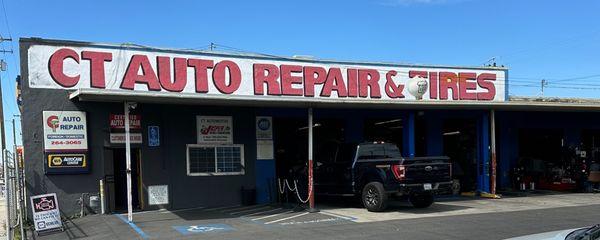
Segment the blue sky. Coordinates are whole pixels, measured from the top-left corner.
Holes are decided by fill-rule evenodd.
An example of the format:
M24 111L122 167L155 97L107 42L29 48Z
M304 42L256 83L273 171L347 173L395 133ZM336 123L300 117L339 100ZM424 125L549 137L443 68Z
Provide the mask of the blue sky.
M90 1L15 1L4 0L7 22L0 15L0 34L6 38L35 37L115 43L133 43L161 47L202 49L212 42L249 51L285 56L298 55L309 55L324 59L379 61L405 63L480 66L495 56L497 64L509 67L510 95L539 96L541 79L550 80L544 96L597 98L600 91L600 1L551 1L521 0L499 1L450 0L297 1L105 1L95 5ZM15 49L15 54L0 55L9 65L9 71L2 73L5 119L10 120L14 114L18 114L14 99L14 80L19 71L18 41L2 44L3 49Z

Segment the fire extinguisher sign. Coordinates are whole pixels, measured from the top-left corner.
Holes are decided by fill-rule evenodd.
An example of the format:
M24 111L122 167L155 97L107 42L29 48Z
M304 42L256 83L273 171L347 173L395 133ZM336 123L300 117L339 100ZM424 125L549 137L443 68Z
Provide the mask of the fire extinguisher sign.
M46 151L70 151L74 150L79 151L87 151L88 148L87 143L87 134L86 113L81 111L43 111L44 147Z
M57 229L62 229L62 225L60 213L57 198L55 193L51 193L49 194L38 195L30 197L33 215L35 230L39 232Z

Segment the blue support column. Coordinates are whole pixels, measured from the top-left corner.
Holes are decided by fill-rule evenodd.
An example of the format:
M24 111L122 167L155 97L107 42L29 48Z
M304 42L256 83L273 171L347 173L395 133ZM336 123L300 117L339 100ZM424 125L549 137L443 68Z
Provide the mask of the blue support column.
M490 133L489 112L483 112L480 119L477 129L478 129L479 142L478 143L478 165L477 190L484 192L490 192L490 153L489 149L490 145Z
M402 151L404 156L413 157L415 157L416 148L415 147L415 115L414 111L412 111L408 113L406 118L404 122L403 133L403 147Z
M440 117L436 113L432 112L428 112L426 116L426 140L427 156L439 156L443 155L443 136L442 121Z

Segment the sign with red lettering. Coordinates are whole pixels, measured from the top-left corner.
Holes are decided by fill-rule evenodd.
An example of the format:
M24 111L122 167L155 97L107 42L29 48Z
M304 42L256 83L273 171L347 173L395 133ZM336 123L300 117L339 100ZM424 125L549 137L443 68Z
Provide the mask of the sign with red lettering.
M76 151L82 151L84 152L88 150L87 141L87 132L86 113L79 111L43 111L43 123L42 121L44 132L44 147L45 151L59 151L63 152Z
M197 138L199 144L232 144L233 142L232 116L197 116Z
M357 102L376 103L380 102L401 103L432 101L446 102L453 101L467 101L492 102L505 101L507 69L490 67L475 67L469 68L345 62L269 57L254 57L186 51L164 50L127 46L71 46L65 44L60 46L40 45L31 45L28 50L28 68L30 77L29 82L31 88L68 89L97 89L106 90L108 94L112 91L140 94L150 92L154 95L171 96L180 98L201 95L206 98L227 100L231 99L308 102Z
M125 115L121 114L110 114L110 128L113 129L123 129L126 127L124 126L125 120ZM139 115L133 115L129 114L130 129L141 129L141 116Z

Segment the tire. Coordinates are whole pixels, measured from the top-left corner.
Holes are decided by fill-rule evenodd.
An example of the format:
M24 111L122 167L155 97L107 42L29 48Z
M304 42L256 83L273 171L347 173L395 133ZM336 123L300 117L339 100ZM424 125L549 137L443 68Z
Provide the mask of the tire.
M430 206L434 203L434 196L430 193L417 193L419 194L414 194L410 195L409 200L412 205L416 208L426 208Z
M388 196L384 188L382 183L378 182L371 182L365 185L363 189L361 198L363 205L368 211L373 212L380 212L385 210L387 206Z

